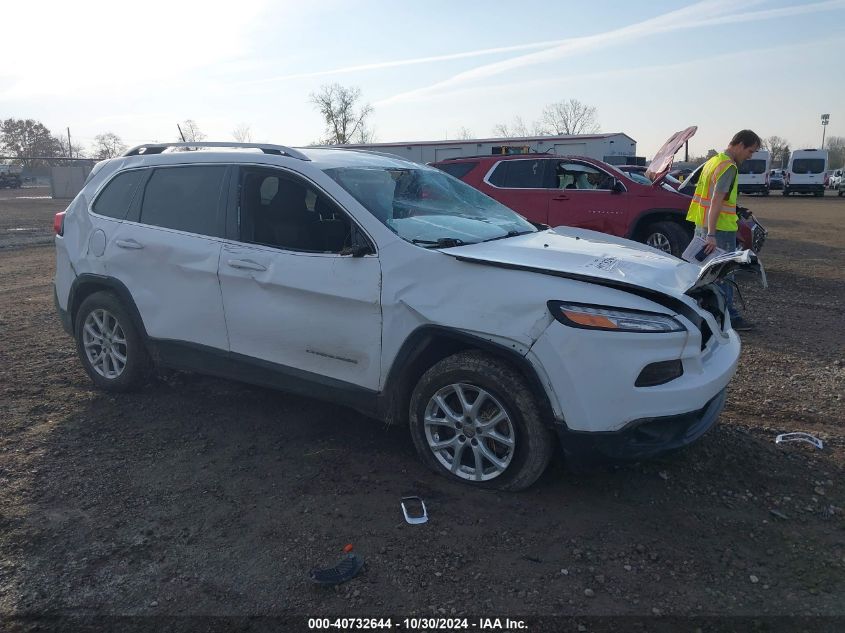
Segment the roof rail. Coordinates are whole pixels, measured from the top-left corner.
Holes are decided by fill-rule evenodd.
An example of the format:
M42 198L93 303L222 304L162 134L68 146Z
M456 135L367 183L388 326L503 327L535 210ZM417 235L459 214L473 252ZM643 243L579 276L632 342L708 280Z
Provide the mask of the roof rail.
M415 162L392 153L373 150L358 149L353 147L333 146L328 147L322 147L319 149L329 149L339 151L352 151L359 152L400 160L406 162Z
M260 149L264 154L283 155L306 161L311 161L308 157L300 151L286 146L260 143L222 142L173 142L171 143L151 143L135 146L122 155L127 156L159 154L170 148L200 148L207 147Z

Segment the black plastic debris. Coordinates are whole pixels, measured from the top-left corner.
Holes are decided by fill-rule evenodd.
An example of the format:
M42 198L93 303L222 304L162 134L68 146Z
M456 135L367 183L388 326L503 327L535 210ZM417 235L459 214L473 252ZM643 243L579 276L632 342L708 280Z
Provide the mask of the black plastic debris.
M314 568L309 573L310 579L316 584L326 586L337 585L352 579L360 573L364 565L364 559L355 553L349 553L336 565L330 568L320 569Z

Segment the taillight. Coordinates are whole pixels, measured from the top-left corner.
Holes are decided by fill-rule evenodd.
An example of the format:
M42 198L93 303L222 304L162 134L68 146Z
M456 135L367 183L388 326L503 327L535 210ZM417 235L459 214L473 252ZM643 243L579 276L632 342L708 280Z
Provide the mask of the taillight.
M66 213L67 212L63 211L55 214L54 219L53 228L56 235L61 236L63 235L64 223Z

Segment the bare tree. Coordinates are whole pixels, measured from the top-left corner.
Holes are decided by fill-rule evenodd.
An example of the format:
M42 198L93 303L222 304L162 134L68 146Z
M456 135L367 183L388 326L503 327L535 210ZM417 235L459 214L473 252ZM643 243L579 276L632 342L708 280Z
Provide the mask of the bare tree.
M121 155L127 148L120 137L116 134L112 132L106 132L95 136L95 144L93 148L94 157L99 160L103 160L113 158Z
M459 129L457 138L461 140L468 140L474 138L472 131L463 126Z
M71 158L86 158L86 152L83 146L73 141L69 144L67 139L63 137L57 137L56 140L60 147L61 156Z
M240 123L232 132L232 135L235 141L244 143L248 142L252 142L252 138L251 129L249 125L244 123Z
M494 126L493 131L494 136L509 138L519 137L538 136L547 134L542 125L535 121L530 128L525 123L523 119L518 115L513 118L512 124L505 124L501 123Z
M187 119L180 124L179 127L184 138L185 142L200 142L207 138L205 134L201 132L195 121L191 119Z
M32 157L48 158L61 156L61 144L41 122L30 119L16 119L10 118L0 122L0 153L15 157L17 162L26 167L38 165L43 162Z
M551 104L544 108L542 116L542 123L549 133L563 135L588 134L598 132L600 128L597 121L597 112L595 107L584 104L575 98Z
M357 106L361 96L361 90L356 87L345 87L335 83L322 86L319 91L310 95L310 100L324 118L326 126L326 137L319 142L329 145L372 142L373 132L367 129L366 121L374 109L368 104Z
M832 136L827 139L826 146L829 151L829 164L831 168L836 169L845 165L845 137L837 136Z
M785 139L776 135L772 135L762 140L762 148L768 150L771 155L771 165L778 167L785 167L788 161L790 150L789 142Z

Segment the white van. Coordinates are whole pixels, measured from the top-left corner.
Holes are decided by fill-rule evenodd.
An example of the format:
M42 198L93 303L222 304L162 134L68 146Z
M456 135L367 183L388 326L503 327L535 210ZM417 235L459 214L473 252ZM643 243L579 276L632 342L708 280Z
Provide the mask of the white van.
M769 195L768 178L768 172L770 165L770 152L766 150L759 150L741 164L738 171L738 193L759 193L763 195Z
M817 196L824 196L825 174L828 168L828 150L805 149L803 150L796 150L791 153L786 172L786 180L782 195L788 195L792 193L813 194Z

